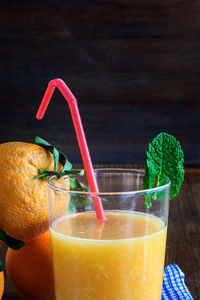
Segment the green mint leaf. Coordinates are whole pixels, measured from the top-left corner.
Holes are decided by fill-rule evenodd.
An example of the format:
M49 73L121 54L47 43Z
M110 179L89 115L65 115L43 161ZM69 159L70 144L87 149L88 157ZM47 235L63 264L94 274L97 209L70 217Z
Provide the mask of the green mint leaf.
M163 132L159 133L149 145L149 148L147 152L147 158L146 162L145 175L143 180L145 189L153 188L157 181L157 186L161 186L163 183L163 176L167 176L171 181L170 195L170 199L171 199L178 195L179 191L184 179L184 166L183 168L184 156L180 144L173 136ZM147 194L145 199L148 208L149 204L150 205L148 197L149 195ZM162 197L157 195L158 200L162 201L161 200Z
M0 231L0 240L1 240L9 247L15 250L17 250L23 247L24 245L25 247L25 243L22 241L16 239L8 235L5 231L1 230Z
M149 173L149 169L147 165L145 168L145 175L143 179L144 189L149 189L150 187L149 181L150 179ZM148 194L148 192L145 196L145 204L147 208L150 208L151 206L151 194Z
M0 272L3 271L3 265L1 259L0 260Z

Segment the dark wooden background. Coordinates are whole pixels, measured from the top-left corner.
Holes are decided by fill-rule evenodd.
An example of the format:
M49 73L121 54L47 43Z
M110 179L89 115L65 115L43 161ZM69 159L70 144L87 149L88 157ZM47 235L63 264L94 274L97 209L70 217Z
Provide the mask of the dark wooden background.
M190 166L200 165L200 10L200 1L187 0L149 0L83 1L79 0L67 1L53 0L39 1L0 1L0 142L15 140L26 141L33 141L35 135L40 135L56 145L68 154L68 158L76 165L82 163L78 148L68 107L60 93L56 91L46 115L42 121L36 121L35 115L49 80L59 77L65 80L77 98L94 164L116 164L143 165L148 142L160 131L165 131L176 136L180 141L185 153L185 165Z

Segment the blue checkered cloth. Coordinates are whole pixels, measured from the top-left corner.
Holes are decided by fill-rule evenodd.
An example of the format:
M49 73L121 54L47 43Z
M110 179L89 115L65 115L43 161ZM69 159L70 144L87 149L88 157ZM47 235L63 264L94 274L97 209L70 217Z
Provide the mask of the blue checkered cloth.
M193 300L193 299L188 289L185 284L184 279L185 275L184 274L176 264L172 264L168 266L167 266L164 271L163 283L162 294L161 300Z

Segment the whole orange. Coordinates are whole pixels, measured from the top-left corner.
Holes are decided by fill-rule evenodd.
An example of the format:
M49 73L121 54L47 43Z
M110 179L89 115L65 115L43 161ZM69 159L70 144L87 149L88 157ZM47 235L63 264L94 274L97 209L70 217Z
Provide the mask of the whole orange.
M25 247L21 248L20 250L16 250L8 249L6 256L6 268L8 276L13 285L16 290L24 299L29 300L55 300L54 294L53 271L51 254L50 239L49 231L48 231L39 237L31 241L27 242Z
M48 228L48 213L47 192L46 181L42 179L34 179L40 168L50 170L54 170L54 164L53 155L48 151L37 145L20 142L7 142L9 143L0 144L0 229L3 229L6 233L15 238L23 241L30 240L45 232ZM57 214L63 214L67 209L69 201L69 197L60 193L57 197L55 207ZM64 188L69 188L69 180L63 180ZM61 170L62 165L59 162L58 166L58 170Z
M2 270L0 273L0 299L2 299L2 297L4 289L4 275Z

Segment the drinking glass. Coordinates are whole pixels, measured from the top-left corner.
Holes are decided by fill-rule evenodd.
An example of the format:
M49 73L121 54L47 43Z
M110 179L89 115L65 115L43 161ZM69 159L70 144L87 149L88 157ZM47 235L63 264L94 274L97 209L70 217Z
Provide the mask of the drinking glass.
M89 191L86 175L70 175L71 191L69 187L69 180L67 176L60 179L52 176L48 181L49 218L51 238L56 300L160 300L162 287L165 253L168 216L170 181L166 178L161 179L164 185L147 190L143 190L143 183L144 171L128 169L100 169L94 171L100 193L93 193ZM107 220L103 222L96 219L93 203L96 197L100 197L102 202ZM151 208L146 208L145 201L151 201ZM62 201L62 210L58 209L57 201Z

